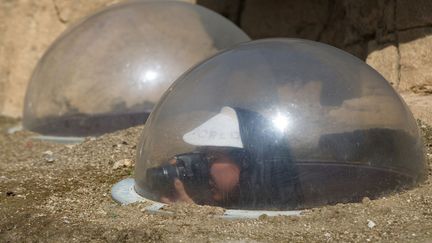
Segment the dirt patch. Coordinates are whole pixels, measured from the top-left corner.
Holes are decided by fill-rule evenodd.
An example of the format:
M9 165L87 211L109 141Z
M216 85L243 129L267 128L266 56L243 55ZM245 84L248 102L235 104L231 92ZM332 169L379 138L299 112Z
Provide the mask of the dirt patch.
M137 127L107 135L94 139L88 139L82 144L71 146L47 143L31 140L31 133L21 132L12 135L4 133L4 129L17 121L0 118L0 125L0 226L0 242L40 241L47 242L59 241L76 242L88 241L97 242L134 242L138 241L199 242L207 241L214 242L238 241L255 242L305 241L303 242L326 241L363 242L367 241L408 242L422 242L432 240L432 187L430 179L420 186L414 189L376 200L365 200L361 203L341 204L308 210L300 217L261 217L255 220L225 220L207 216L220 214L223 210L219 208L181 205L171 206L165 209L174 214L160 215L147 212L143 204L120 206L111 200L110 191L112 185L122 179L133 175L133 167L114 167L115 162L126 159L135 161L136 143L143 127ZM424 124L420 124L424 135L429 163L432 159L432 128ZM52 160L46 158L46 151L51 151Z

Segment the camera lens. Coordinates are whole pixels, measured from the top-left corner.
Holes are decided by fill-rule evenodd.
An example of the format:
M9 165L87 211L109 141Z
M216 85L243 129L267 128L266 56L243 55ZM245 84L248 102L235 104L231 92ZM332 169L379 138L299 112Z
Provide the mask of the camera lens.
M152 190L156 190L154 191L160 190L165 192L170 190L172 186L172 182L174 178L178 177L178 174L177 169L175 165L164 165L166 166L162 166L148 169L146 173L146 178L148 187Z

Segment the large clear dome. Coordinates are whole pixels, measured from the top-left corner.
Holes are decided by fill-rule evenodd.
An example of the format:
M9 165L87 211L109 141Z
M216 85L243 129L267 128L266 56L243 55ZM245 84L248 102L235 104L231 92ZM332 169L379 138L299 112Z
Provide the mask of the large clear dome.
M159 102L145 126L138 149L135 177L135 190L140 196L163 202L185 201L241 209L298 209L343 202L356 202L365 197L375 198L404 188L408 188L424 180L426 175L423 145L414 118L401 98L382 76L356 57L333 47L315 42L295 39L269 39L242 44L209 58L186 73L173 84Z
M63 33L51 46L37 64L28 87L26 96L23 123L26 128L46 135L71 136L82 136L95 135L143 123L161 95L175 79L192 66L220 50L248 40L248 36L231 22L214 12L200 6L183 2L167 1L136 1L111 6L83 20Z

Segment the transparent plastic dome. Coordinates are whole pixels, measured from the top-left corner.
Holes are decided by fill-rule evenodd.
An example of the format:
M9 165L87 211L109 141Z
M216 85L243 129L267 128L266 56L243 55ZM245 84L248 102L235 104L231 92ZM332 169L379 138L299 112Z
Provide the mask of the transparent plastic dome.
M28 87L25 102L23 121L25 128L47 135L68 136L81 136L96 135L143 123L163 92L183 73L189 68L220 50L248 40L248 36L241 30L228 20L212 11L200 6L183 2L167 1L136 1L111 6L83 20L70 28L55 41L40 60L35 69Z
M187 72L174 83L159 102L145 126L138 149L134 188L141 197L163 202L186 201L235 209L291 210L344 202L356 202L365 197L374 198L415 185L425 179L425 160L422 142L415 120L405 104L385 79L365 63L348 53L327 45L310 41L294 39L269 39L242 44L206 60Z

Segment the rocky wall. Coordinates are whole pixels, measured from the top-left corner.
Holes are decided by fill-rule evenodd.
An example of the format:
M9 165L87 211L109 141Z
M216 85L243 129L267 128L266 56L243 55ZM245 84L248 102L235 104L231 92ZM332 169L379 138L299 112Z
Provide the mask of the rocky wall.
M327 43L345 50L362 59L381 73L402 95L416 117L432 125L432 70L432 26L432 0L363 0L359 1L351 0L221 0L199 0L196 2L219 12L236 23L254 39L262 38L281 37L303 38Z
M242 28L253 38L288 37L303 38L327 43L347 51L362 59L382 73L399 91L432 92L432 72L428 71L432 69L432 1L428 0L411 1L407 0L364 0L360 1L346 0L306 0L302 1L284 0L198 0L198 4L202 4L219 12L238 24Z

